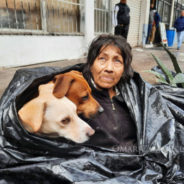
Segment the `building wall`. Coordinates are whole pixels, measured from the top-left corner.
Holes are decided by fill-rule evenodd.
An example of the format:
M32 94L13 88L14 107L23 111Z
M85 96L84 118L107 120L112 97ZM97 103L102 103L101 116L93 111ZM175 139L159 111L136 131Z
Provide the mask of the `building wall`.
M83 57L83 55L85 51L84 41L84 37L82 36L15 36L17 35L13 36L3 35L5 36L0 36L0 66L9 67L15 66L19 66L33 64L45 62L61 60L66 59L72 59L79 58Z
M84 53L87 52L88 47L94 37L94 20L91 18L94 17L94 1L85 0L85 21L86 19L84 35L82 36L54 36L28 35L25 36L21 35L0 35L0 67L6 67L26 65L45 62L61 60L68 59L75 59L83 57ZM142 42L143 25L145 24L146 20L147 5L149 0L126 0L131 10L131 17L130 28L128 37L128 41L133 47L141 44ZM112 3L112 8L114 8L114 5L120 1L118 0L114 0Z
M85 13L86 21L84 35L78 36L73 35L73 36L66 35L66 36L62 35L54 36L50 35L48 36L44 35L44 36L34 35L28 36L30 35L0 35L0 67L7 67L27 65L33 64L40 63L55 61L59 60L76 59L83 57L86 52L88 48L89 44L94 37L94 25L93 21L89 21L94 15L94 2L85 0L85 8L88 10Z
M141 25L140 26L141 10L141 0L129 0L128 3L129 6L131 10L130 13L131 18L129 31L128 38L129 43L130 41L131 46L137 46L139 42L140 27Z

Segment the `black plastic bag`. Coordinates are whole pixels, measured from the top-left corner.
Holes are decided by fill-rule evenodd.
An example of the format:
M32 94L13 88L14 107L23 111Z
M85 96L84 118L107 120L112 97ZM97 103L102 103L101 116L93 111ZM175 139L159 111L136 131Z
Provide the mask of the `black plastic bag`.
M17 115L18 109L29 100L30 100L37 91L38 85L45 83L52 79L54 75L71 70L82 70L82 63L74 66L61 69L61 68L42 67L40 68L18 70L2 97L0 101L0 183L31 183L63 183L90 184L94 183L103 184L116 184L165 183L184 183L184 90L180 88L175 88L165 85L153 86L143 81L136 72L134 76L129 83L123 85L121 89L121 93L137 125L138 155L120 153L116 148L112 149L108 149L100 147L90 146L86 144L76 144L61 138L50 138L29 133L23 128Z

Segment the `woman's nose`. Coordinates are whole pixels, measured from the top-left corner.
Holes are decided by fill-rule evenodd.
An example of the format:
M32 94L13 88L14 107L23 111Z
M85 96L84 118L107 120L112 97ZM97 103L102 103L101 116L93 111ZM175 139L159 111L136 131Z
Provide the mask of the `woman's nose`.
M112 60L108 60L108 62L106 64L106 70L111 71L113 71L113 67L114 68Z

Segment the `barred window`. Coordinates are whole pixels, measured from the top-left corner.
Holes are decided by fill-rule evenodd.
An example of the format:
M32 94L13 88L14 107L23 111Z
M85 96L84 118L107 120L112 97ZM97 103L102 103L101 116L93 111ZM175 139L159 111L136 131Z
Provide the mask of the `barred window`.
M83 33L84 27L84 0L0 0L0 32L6 29L12 30L17 32L21 30L26 32L27 30L31 31L35 31L43 33L63 33L70 34Z
M169 24L170 17L171 9L171 4L169 4L165 3L164 6L163 16L162 21L168 24Z
M112 11L110 7L110 1L108 0L95 0L94 18L95 26L95 32L96 34L105 33L109 33L111 28L112 22L111 24L112 16Z
M0 3L0 28L22 29L34 29L39 30L41 29L40 10L40 2L37 0L29 0L25 1L21 0L1 0Z
M81 22L84 22L84 2L79 0L67 0L69 1L63 0L48 0L46 11L47 26L47 30L50 32L55 32L70 33L83 32L83 25L81 25ZM82 13L83 11L83 15Z
M163 1L159 1L158 4L158 12L162 19L163 10L164 6L164 2Z
M162 22L163 22L167 25L169 25L170 16L171 10L171 3L167 2L169 1L164 0L160 0L159 2L158 0L158 13L160 14Z

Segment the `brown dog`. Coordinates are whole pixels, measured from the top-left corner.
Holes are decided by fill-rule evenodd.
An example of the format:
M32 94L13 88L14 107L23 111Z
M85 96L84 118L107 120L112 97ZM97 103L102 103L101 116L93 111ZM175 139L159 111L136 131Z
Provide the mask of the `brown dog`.
M86 117L88 118L92 116L98 112L96 111L100 111L102 110L98 102L92 97L91 93L91 89L81 73L77 71L72 71L62 74L56 75L54 79L55 87L54 85L53 95L58 98L60 98L64 96L68 97L71 101L75 103L77 107L77 114L82 114Z

